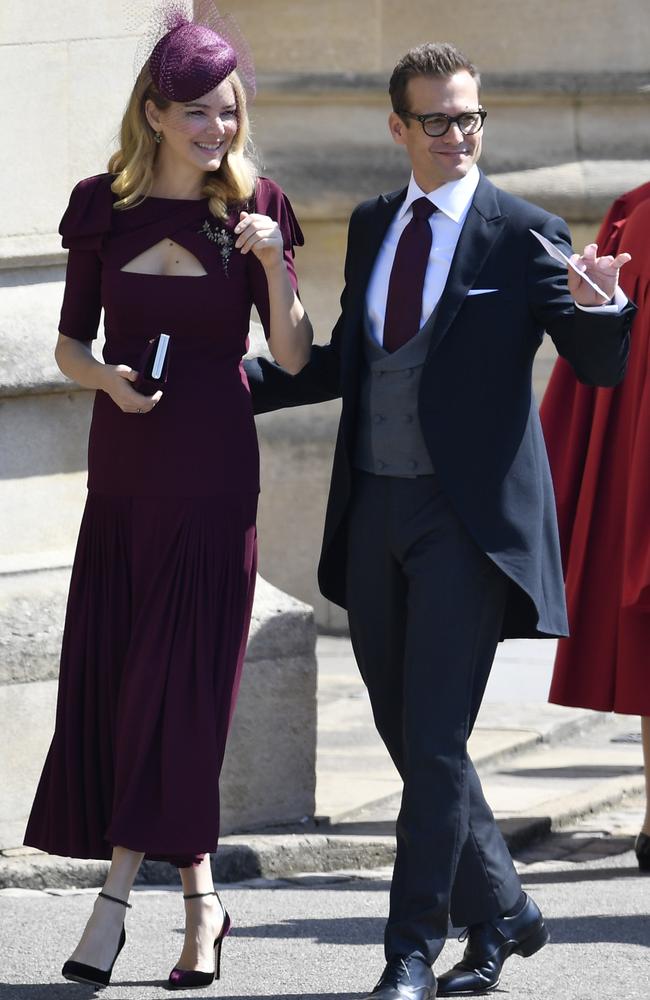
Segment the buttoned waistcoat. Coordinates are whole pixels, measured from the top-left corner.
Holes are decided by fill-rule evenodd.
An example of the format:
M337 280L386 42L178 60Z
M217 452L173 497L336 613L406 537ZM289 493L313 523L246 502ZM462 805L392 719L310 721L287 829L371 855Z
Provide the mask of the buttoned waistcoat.
M367 312L365 317L357 431L353 463L356 468L378 475L402 477L412 477L432 474L434 470L424 439L418 413L418 400L422 371L429 349L435 318L435 310L417 335L392 354L388 352L372 337Z

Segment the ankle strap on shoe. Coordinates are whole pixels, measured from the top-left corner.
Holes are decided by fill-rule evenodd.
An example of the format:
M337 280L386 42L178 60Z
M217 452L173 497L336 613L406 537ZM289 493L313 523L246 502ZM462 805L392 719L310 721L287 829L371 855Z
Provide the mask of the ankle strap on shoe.
M132 908L132 904L113 896L106 893L101 890L98 894L99 897L106 899L119 904L127 908Z
M217 896L217 892L213 890L208 892L203 893L185 894L183 895L183 899L187 900L206 897L209 896Z

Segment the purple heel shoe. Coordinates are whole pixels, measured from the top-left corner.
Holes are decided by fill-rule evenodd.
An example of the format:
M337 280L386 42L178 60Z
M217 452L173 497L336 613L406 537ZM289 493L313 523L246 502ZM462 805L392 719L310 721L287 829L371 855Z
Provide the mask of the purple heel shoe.
M220 933L214 942L215 968L213 972L190 971L180 969L176 967L171 971L168 981L168 989L175 990L201 988L211 985L214 981L220 979L221 959L221 952L223 941L230 931L232 926L231 920L218 895L215 891L200 893L182 896L185 900L215 895L223 912L223 923Z

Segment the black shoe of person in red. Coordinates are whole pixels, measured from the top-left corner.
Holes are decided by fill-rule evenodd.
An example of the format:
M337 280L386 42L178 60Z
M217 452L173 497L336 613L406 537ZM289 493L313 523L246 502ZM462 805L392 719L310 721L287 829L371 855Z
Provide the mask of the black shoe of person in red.
M650 836L642 832L640 832L635 842L635 852L638 862L639 870L643 872L650 872Z

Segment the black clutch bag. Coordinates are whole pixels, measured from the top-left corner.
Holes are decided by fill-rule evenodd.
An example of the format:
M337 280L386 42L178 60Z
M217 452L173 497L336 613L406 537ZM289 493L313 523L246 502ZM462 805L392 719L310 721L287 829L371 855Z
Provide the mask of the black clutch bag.
M166 334L160 334L149 341L141 358L138 376L132 384L134 389L144 395L151 396L164 387L167 380L169 361L169 351L170 337Z

